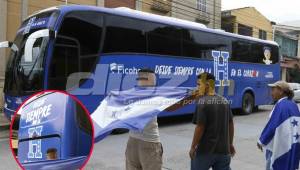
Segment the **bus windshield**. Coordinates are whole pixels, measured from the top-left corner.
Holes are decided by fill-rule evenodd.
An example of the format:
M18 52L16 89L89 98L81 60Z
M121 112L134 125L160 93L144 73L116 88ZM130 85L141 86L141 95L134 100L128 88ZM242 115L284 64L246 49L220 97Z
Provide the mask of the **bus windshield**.
M49 39L49 37L43 37L37 38L32 47L32 53L32 57L30 61L25 61L25 45L27 41L29 36L38 31L44 29L48 24L49 18L53 12L49 12L47 13L43 13L30 18L24 21L13 43L18 47L19 51L11 51L10 53L9 60L7 64L6 73L4 92L12 96L29 95L35 92L39 91L43 89L43 85L44 61L46 49Z

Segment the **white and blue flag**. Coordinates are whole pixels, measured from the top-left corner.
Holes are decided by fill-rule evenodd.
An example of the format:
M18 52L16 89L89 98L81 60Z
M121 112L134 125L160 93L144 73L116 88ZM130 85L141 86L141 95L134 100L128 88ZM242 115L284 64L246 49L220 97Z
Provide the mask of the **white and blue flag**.
M109 134L110 134L113 129L120 128L124 128L137 131L142 131L145 125L162 111L188 96L190 90L188 88L178 87L177 88L171 87L137 87L124 91L112 91L101 103L91 116L93 120L94 126L95 141L98 142Z
M271 113L270 118L259 139L259 143L263 145L266 150L267 160L271 161L270 162L270 169L275 170L294 170L299 169L300 149L300 115L298 105L291 100L286 99L288 98L283 98L276 103Z

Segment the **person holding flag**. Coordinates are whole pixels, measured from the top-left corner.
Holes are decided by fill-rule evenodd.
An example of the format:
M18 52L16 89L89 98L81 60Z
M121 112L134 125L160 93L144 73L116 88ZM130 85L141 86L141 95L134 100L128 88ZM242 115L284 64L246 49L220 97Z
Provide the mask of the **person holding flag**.
M300 151L300 114L299 109L296 103L292 100L294 93L286 82L282 81L278 81L273 84L268 84L272 89L272 99L276 102L271 112L269 120L266 125L261 134L257 144L258 148L262 151L265 150L266 160L266 170L294 170L299 169Z
M160 142L159 132L157 120L157 116L156 116L149 122L148 122L142 131L138 130L129 130L129 137L126 150L126 170L162 170L162 158L163 150L162 145ZM156 86L156 78L155 74L152 70L148 69L141 69L138 73L138 77L137 79L139 87L152 88Z

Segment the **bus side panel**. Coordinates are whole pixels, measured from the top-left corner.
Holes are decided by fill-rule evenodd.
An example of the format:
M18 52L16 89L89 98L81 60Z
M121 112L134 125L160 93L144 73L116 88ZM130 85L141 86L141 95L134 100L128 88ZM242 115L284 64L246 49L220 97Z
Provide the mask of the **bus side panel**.
M164 86L196 87L196 76L202 72L209 72L215 74L219 74L219 80L226 79L224 73L226 70L218 70L215 66L214 60L200 60L188 58L161 56L150 55L126 54L120 55L114 54L109 55L102 55L98 66L107 68L109 72L94 72L94 77L84 83L81 87L91 87L94 89L90 92L95 92L95 87L99 86L100 87L105 86L105 94L90 95L77 95L80 99L88 108L91 113L99 106L102 99L112 90L126 90L136 86L136 78L138 69L143 68L149 68L154 70L158 79L157 86ZM217 93L230 99L232 108L241 108L241 99L246 89L253 89L254 96L260 96L256 98L256 104L266 104L270 102L270 99L267 84L278 80L279 70L277 64L271 65L244 63L232 62L227 62L227 68L228 79L230 83L222 87L221 82L217 80L216 83L221 85L221 86L217 85L216 89ZM164 112L159 115L161 116L166 116L193 113L195 109L195 103L190 103L192 104L173 112ZM95 80L95 77L102 79L102 85L94 84L100 80ZM81 89L75 89L72 93L76 95Z

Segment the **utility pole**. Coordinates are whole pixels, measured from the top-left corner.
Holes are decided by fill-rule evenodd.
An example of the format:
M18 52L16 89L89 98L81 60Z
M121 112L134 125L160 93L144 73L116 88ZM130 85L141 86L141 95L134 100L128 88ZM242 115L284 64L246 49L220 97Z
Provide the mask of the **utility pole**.
M28 15L28 0L22 0L21 3L21 22L25 20Z

